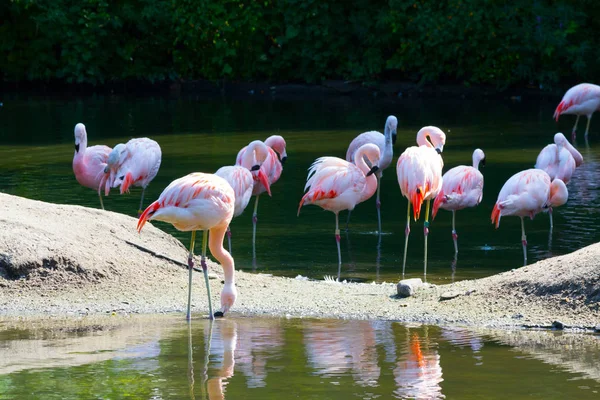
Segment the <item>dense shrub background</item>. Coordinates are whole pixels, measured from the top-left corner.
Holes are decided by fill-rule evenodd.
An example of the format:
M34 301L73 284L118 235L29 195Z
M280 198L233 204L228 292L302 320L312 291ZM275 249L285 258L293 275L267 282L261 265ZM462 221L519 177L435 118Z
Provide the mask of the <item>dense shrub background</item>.
M0 75L4 81L60 81L98 84L112 81L143 80L152 82L176 79L249 80L316 82L326 79L341 79L362 81L397 80L417 82L458 82L466 85L491 84L501 88L516 84L552 85L582 81L597 81L600 64L600 7L595 0L580 1L522 0L451 0L447 1L365 0L102 0L2 0L0 4Z

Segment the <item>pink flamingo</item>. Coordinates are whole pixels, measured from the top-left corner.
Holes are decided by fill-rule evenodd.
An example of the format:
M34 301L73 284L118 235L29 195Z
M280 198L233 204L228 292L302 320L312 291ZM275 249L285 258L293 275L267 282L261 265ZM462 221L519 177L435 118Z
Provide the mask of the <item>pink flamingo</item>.
M578 122L581 115L585 115L587 118L587 124L585 133L585 137L587 140L592 115L600 106L600 86L587 83L582 83L571 88L566 92L554 113L554 117L557 122L561 114L573 114L577 115L574 127L572 133L572 140L575 140L576 136L576 131Z
M381 158L379 162L379 170L375 173L378 182L377 187L376 206L378 218L378 231L381 235L380 190L380 183L382 176L383 170L387 168L391 163L393 156L393 146L396 142L397 130L397 126L398 122L395 116L389 115L386 121L383 135L377 131L370 131L362 133L352 140L347 151L346 157L346 161L350 162L354 162L354 155L358 148L367 143L372 143L378 146L380 150ZM348 215L347 226L350 218L350 211Z
M261 167L267 176L270 187L279 180L283 170L283 165L287 159L286 147L286 143L283 137L278 135L272 135L264 141L265 145L269 147L269 155ZM256 258L255 245L257 218L257 211L259 196L267 190L265 186L260 182L255 181L252 195L256 197L252 219L253 223L253 237L252 241L253 245L253 258ZM241 165L243 155L248 147L243 147L238 153L236 160L236 165Z
M355 154L356 165L337 157L320 157L310 166L306 184L304 189L308 190L301 199L298 210L298 216L302 206L312 204L317 205L326 210L331 211L335 214L336 222L335 237L337 244L339 271L341 267L340 234L339 227L339 212L343 210L352 210L355 206L371 197L377 189L377 179L373 175L377 170L380 157L379 147L374 144L368 143L360 147ZM369 160L370 167L365 160L365 158Z
M84 124L78 123L75 127L74 131L75 141L75 151L72 164L74 173L77 181L83 186L99 191L104 176L103 172L107 164L111 148L104 145L98 145L87 147L87 133ZM104 208L102 199L99 192L100 203L103 210Z
M161 149L157 142L148 138L135 138L130 140L125 144L119 144L114 147L108 158L108 164L104 170L105 176L103 183L105 187L105 195L107 195L111 187L120 187L120 194L128 192L131 186L135 186L142 187L142 192L138 214L141 214L144 199L145 189L157 174L161 163Z
M138 219L137 229L140 233L146 221L157 220L170 223L177 229L181 231L192 231L188 260L189 272L187 313L186 318L190 321L192 271L194 266L193 257L194 244L197 229L203 231L201 266L203 270L207 290L210 320L217 316L222 316L234 305L237 295L234 276L235 272L234 259L223 247L223 239L234 212L235 193L227 181L217 175L202 173L192 173L172 182L164 190L156 201L149 205ZM206 251L207 241L212 254L219 262L223 268L224 274L224 285L221 295L221 311L213 315L206 260ZM207 236L210 230L210 238Z
M550 176L545 171L538 169L530 169L520 172L514 175L505 183L500 192L496 203L493 209L491 216L492 223L498 228L502 216L518 216L521 218L522 236L522 241L524 256L524 264L527 264L527 243L524 225L524 217L529 216L532 220L536 214L547 209L549 207L557 207L566 203L568 199L568 192L566 186L562 180L558 179L551 180Z
M583 157L568 141L562 133L558 133L554 135L554 144L550 144L544 147L538 156L536 161L535 168L543 170L549 174L551 180L558 179L562 180L566 184L568 184L576 168L583 163ZM550 231L553 227L552 206L548 209L550 222Z
M447 171L442 178L443 181L441 190L436 197L433 205L432 216L434 220L439 208L452 211L452 237L454 242L455 252L455 259L458 253L458 247L457 242L458 236L455 227L455 217L456 211L469 207L476 207L482 200L484 180L482 173L478 170L479 164L485 165L485 153L480 149L476 149L472 156L473 166L457 166Z
M234 217L240 216L247 206L251 197L255 182L259 182L265 187L270 197L271 196L270 187L267 175L260 167L265 161L269 155L269 148L261 141L257 140L250 143L242 156L241 165L229 166L221 167L215 174L225 179L232 187L235 193L235 198ZM229 225L227 231L229 250L231 254L231 233Z
M417 146L413 146L406 149L399 158L396 166L398 181L402 195L408 199L407 220L405 231L405 241L403 263L403 276L405 271L408 241L410 230L410 214L411 202L413 207L413 214L415 221L419 218L422 204L426 200L426 212L424 226L425 245L424 250L424 275L426 275L427 265L427 239L429 231L429 222L430 200L436 197L442 186L442 174L443 162L441 154L447 136L438 128L433 126L428 126L419 130L417 134Z

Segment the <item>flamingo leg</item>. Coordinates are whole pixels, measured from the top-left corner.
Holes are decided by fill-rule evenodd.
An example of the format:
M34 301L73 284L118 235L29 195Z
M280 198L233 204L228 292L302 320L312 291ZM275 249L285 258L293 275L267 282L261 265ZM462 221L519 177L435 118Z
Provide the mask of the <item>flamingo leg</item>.
M186 318L187 322L191 320L191 300L192 278L192 273L194 265L193 256L194 246L196 235L196 231L192 231L191 239L190 244L190 248L188 258L189 275L188 282L188 298Z
M351 215L351 210L348 210L348 214L346 224L346 232L348 232L349 228L349 223Z
M336 222L335 239L337 244L338 260L338 281L341 269L341 262L342 264L341 257L340 243L341 237L340 239L339 221L339 217L338 213L335 213L336 218Z
M552 207L550 207L548 213L549 213L550 225L550 232L554 231L553 230L553 218L552 211L553 213Z
M427 246L428 240L429 226L429 222L428 217L429 219L430 204L430 200L427 200L426 206L426 210L424 226L424 274L426 277L427 265Z
M376 202L376 206L378 218L378 232L380 236L382 232L381 227L381 214L380 209L381 205L380 198L380 178L377 174L376 176L377 180L377 189Z
M138 210L138 218L140 217L143 212L143 207L142 209L144 197L145 191L145 187L143 187L142 192L140 203Z
M259 197L261 195L257 195L256 197L254 209L252 218L253 224L253 234L252 238L253 252L253 258L256 258L255 243L256 234L257 216L257 212Z
M209 311L209 319L214 320L214 315L212 309L211 296L209 280L208 275L208 268L206 262L206 251L209 231L205 230L203 232L202 249L201 264L205 280L207 291Z
M229 253L232 254L231 243L231 233L230 226L228 226L227 229L227 234L229 250Z
M522 241L524 256L524 265L527 265L527 243L524 224L524 219L523 217L519 217L521 218L522 234Z
M458 253L458 247L457 242L458 236L455 227L455 215L456 211L454 209L452 212L452 237L454 242L455 254L455 259Z
M584 135L587 140L589 129L589 128L591 121L591 117L590 115L587 119L587 121L586 130Z
M581 115L577 115L575 123L573 127L572 134L572 140L574 141L576 137L576 131L578 123L580 116Z
M98 193L99 197L102 210L104 210L104 208L103 201L101 196L100 191Z
M402 274L404 277L405 271L406 259L407 255L407 251L408 241L410 230L410 210L411 204L409 199L408 203L407 214L407 221L405 231L405 243L404 248L403 263L403 267Z

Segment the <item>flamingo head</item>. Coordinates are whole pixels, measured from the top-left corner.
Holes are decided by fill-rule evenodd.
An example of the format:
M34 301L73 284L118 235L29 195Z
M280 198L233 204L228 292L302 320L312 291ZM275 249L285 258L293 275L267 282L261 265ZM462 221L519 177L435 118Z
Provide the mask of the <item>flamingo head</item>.
M568 141L564 135L565 134L563 134L559 132L554 135L554 143L558 146L565 146L568 142Z
M389 115L386 121L385 129L385 133L390 132L392 143L392 145L394 145L396 141L397 137L397 129L398 121L396 117L392 115Z
M485 153L479 148L474 151L472 158L473 160L473 167L477 169L479 169L478 168L480 164L483 168L484 167L486 162L486 158Z
M118 165L121 155L125 150L126 149L126 145L121 143L115 146L112 150L108 157L107 161L107 165L104 169L104 172L107 173L112 169Z
M438 154L442 154L444 145L445 145L446 137L445 133L440 129L434 126L428 126L421 128L417 134L417 144L420 146L425 146L430 147L435 149Z
M279 135L273 135L266 139L264 143L275 151L277 152L280 163L283 165L287 159L286 147L286 143L283 137Z
M250 169L253 175L254 180L260 182L265 188L270 197L271 195L270 186L268 177L262 169L260 165L256 164Z
M81 123L77 123L74 130L75 144L75 152L79 152L80 147L82 143L85 143L84 148L87 144L87 135L85 125Z

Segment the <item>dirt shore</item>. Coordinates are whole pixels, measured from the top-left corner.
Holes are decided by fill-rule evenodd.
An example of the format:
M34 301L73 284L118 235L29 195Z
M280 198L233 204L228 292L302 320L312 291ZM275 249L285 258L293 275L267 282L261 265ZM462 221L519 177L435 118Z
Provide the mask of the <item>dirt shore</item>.
M77 206L49 204L0 193L0 320L122 314L149 314L183 312L186 304L187 271L181 263L186 260L187 252L183 245L171 236L148 223L140 236L135 229L137 219L120 214ZM424 285L409 299L396 296L396 283L344 283L275 277L268 275L237 272L238 300L229 316L238 314L289 317L322 317L391 320L437 324L452 324L486 328L549 327L557 320L566 328L592 329L600 323L600 243L574 252L486 278L443 285ZM194 273L193 311L198 318L208 312L202 273ZM210 261L213 304L218 305L222 286L220 266Z

